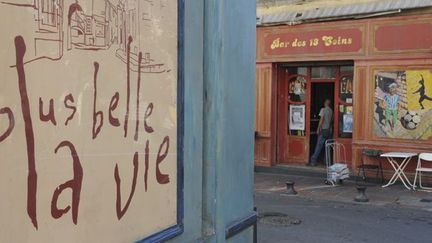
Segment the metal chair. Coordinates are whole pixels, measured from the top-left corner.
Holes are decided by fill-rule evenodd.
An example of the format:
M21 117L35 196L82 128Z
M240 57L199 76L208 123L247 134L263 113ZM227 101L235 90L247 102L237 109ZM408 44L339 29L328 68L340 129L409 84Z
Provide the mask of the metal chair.
M381 181L382 185L384 183L384 179L382 165L380 158L381 153L382 154L381 150L370 149L366 148L362 150L361 163L362 164L357 167L358 171L357 178L359 178L361 172L363 181L366 181L367 177L366 176L366 171L371 171L376 170L376 179L380 173L381 177ZM377 164L366 164L363 157L367 157L375 159L379 163Z
M419 179L419 188L422 189L432 190L432 187L426 187L422 185L422 179L421 181L422 174L423 172L427 172L432 173L432 168L430 167L423 167L423 166L425 162L428 163L432 164L432 153L421 153L418 158L418 162L417 164L414 182L413 185L415 190L416 188L417 176Z

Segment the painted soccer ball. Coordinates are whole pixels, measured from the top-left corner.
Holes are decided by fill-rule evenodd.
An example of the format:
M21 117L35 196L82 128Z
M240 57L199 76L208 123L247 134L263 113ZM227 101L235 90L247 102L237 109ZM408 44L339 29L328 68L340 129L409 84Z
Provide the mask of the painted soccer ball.
M417 128L421 121L421 117L417 112L413 111L404 111L402 114L402 116L401 123L404 128L409 130L413 130Z

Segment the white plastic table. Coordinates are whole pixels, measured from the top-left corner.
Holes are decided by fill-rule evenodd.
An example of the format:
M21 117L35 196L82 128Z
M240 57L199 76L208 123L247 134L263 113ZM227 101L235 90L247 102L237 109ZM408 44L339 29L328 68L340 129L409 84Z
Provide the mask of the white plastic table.
M387 187L394 184L397 180L399 178L407 189L410 190L413 188L413 185L409 180L405 174L404 171L406 167L412 158L418 155L419 154L414 153L402 152L389 152L391 153L387 153L381 154L381 157L385 157L392 166L395 172L391 179L390 180L387 184L382 186L383 187ZM398 160L402 162L399 163Z

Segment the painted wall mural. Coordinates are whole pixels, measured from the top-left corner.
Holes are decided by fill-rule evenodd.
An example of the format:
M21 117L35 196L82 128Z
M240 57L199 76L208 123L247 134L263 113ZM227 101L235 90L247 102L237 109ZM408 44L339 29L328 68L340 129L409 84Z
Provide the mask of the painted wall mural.
M178 222L178 183L177 148L178 74L177 70L178 52L178 1L157 0L5 0L0 3L0 46L0 242L133 242L167 231L173 232Z
M429 139L432 135L432 70L421 70L382 71L375 72L375 88L374 111L374 132L376 136L387 138L395 138L421 140Z

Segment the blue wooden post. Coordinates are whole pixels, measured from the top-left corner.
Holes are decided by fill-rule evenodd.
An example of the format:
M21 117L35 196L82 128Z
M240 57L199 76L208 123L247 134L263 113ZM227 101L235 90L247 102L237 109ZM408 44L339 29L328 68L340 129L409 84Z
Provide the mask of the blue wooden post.
M203 54L204 2L193 0L185 0L184 7L184 83L185 92L184 105L184 174L184 218L183 222L184 230L183 234L173 239L172 242L195 242L202 239L202 185L203 135Z
M247 0L206 0L205 4L204 47L204 145L203 176L204 180L203 211L204 222L203 229L206 237L215 242L224 242L228 229L246 223L247 219L254 215L253 206L253 161L255 82L255 1ZM231 238L235 242L251 242L253 233L249 230Z
M252 242L252 227L248 227L255 219L253 208L253 162L255 83L255 43L256 3L252 0L185 0L185 35L184 44L185 58L184 62L185 72L185 117L184 140L184 233L171 242L193 242L201 240L207 242Z

